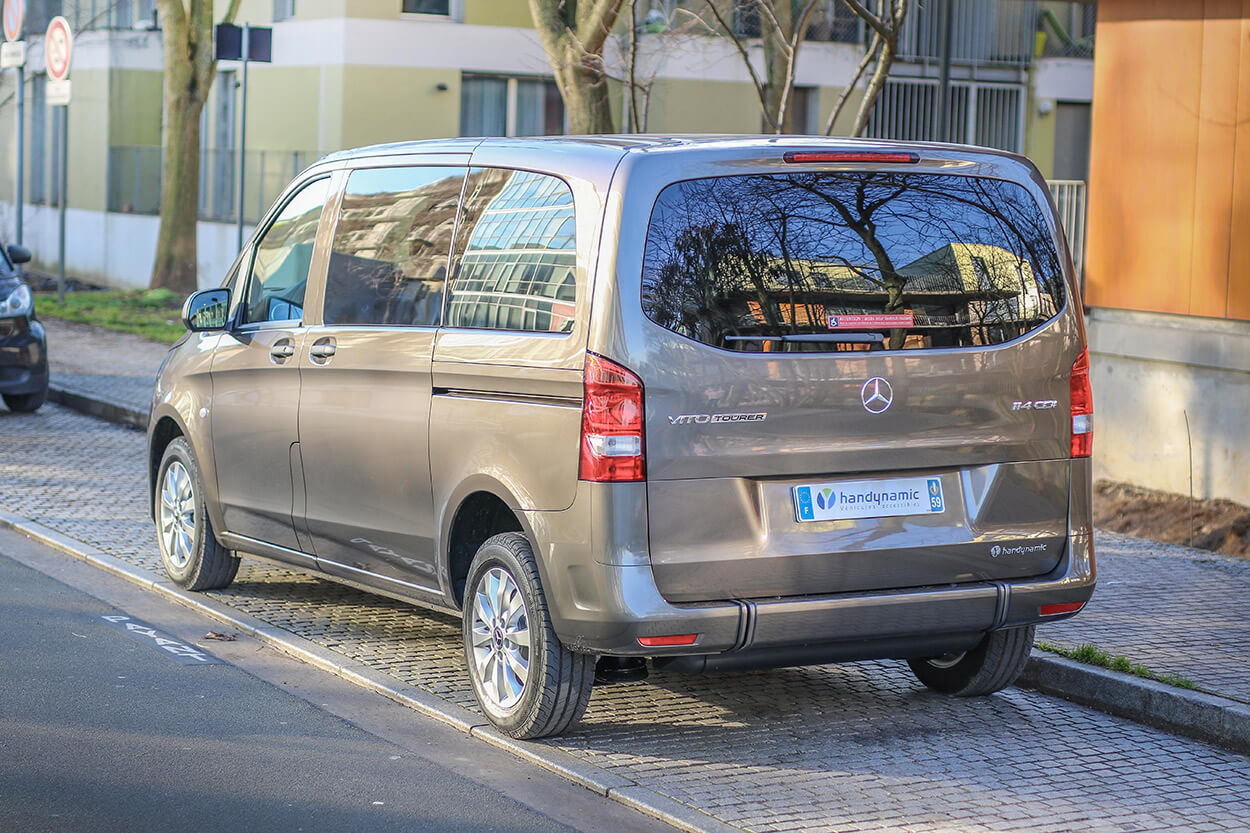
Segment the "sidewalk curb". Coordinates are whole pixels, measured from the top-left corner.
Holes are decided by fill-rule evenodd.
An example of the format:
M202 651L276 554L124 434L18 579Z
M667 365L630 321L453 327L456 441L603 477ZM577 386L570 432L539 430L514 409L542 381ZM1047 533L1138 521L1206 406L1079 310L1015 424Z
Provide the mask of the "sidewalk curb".
M1018 685L1140 723L1193 738L1244 754L1250 754L1250 706L1224 697L1176 687L1155 681L1086 664L1035 649Z
M255 618L209 596L180 589L163 576L156 575L48 527L0 508L0 528L10 529L61 552L216 619L290 655L394 701L610 799L690 833L742 833L741 829L546 743L516 740L497 731L480 715L419 688L407 684L327 648Z
M48 400L72 409L114 423L146 430L148 423L148 413L120 402L84 392L65 385L53 382L49 385Z

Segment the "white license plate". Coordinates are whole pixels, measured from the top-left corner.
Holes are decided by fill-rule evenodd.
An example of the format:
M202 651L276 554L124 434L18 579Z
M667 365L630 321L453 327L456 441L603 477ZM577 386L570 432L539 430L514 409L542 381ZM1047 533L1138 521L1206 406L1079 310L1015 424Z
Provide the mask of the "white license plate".
M944 496L940 479L936 477L920 477L888 480L860 481L842 481L799 485L792 488L793 501L797 520L801 522L938 514L944 511Z

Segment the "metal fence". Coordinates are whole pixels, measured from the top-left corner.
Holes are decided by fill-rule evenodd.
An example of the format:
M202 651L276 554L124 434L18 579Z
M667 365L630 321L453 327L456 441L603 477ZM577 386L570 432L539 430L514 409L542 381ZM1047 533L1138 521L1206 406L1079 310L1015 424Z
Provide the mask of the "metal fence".
M950 123L949 141L976 144L1021 153L1023 148L1026 95L1024 85L959 81L951 81L948 108ZM937 79L893 78L886 81L880 97L870 116L867 132L870 137L908 141L931 141L939 138L937 119L939 84Z
M1024 67L1031 64L1036 47L1038 4L1035 0L931 0L922 4L915 4L900 34L899 55L900 60L928 62L941 59L943 44L943 25L948 4L952 4L951 62L957 64L994 65Z
M115 146L108 149L108 210L123 213L158 214L160 210L162 170L162 149L155 146ZM298 173L317 159L319 154L311 151L286 151L256 150L245 153L245 188L243 204L245 222L256 223L285 187ZM199 213L202 220L230 222L236 221L237 150L203 149L201 153L199 193Z
M1083 299L1085 287L1084 256L1087 197L1087 183L1079 180L1048 180L1047 183L1055 201L1062 225L1069 244L1080 292Z
M76 34L92 30L119 29L157 29L156 13L156 0L28 0L25 27L26 36L42 35L52 18L58 15L65 16Z

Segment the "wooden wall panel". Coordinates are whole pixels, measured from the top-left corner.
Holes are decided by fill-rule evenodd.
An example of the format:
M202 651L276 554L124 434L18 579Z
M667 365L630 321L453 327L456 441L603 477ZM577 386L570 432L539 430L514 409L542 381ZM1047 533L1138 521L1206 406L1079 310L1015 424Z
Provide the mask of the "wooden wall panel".
M1250 0L1243 0L1241 28L1241 51L1238 74L1239 79L1236 118L1236 152L1233 177L1234 192L1232 201L1228 291L1228 317L1250 320Z
M1193 244L1187 312L1194 315L1221 317L1227 315L1230 239L1234 184L1234 168L1238 90L1238 66L1241 53L1242 22L1240 13L1244 0L1205 0L1200 63L1200 93L1197 102L1197 134L1193 228Z
M1087 301L1095 305L1195 315L1250 319L1250 0L1104 0L1099 5L1092 136L1087 258Z
M1200 93L1203 0L1106 0L1100 3L1097 27L1086 266L1088 304L1168 312L1188 312L1188 281L1192 262L1196 148L1198 140L1197 104Z

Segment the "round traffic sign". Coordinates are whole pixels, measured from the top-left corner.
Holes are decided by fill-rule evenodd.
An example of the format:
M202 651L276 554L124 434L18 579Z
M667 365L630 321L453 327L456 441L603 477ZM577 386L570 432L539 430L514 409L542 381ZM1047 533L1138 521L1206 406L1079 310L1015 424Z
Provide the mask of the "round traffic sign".
M4 0L2 17L3 21L3 31L5 38L8 42L15 42L20 38L25 9L23 0Z
M62 16L56 16L49 23L44 44L46 65L48 76L51 80L58 81L64 80L69 72L72 54L73 39L68 21Z

